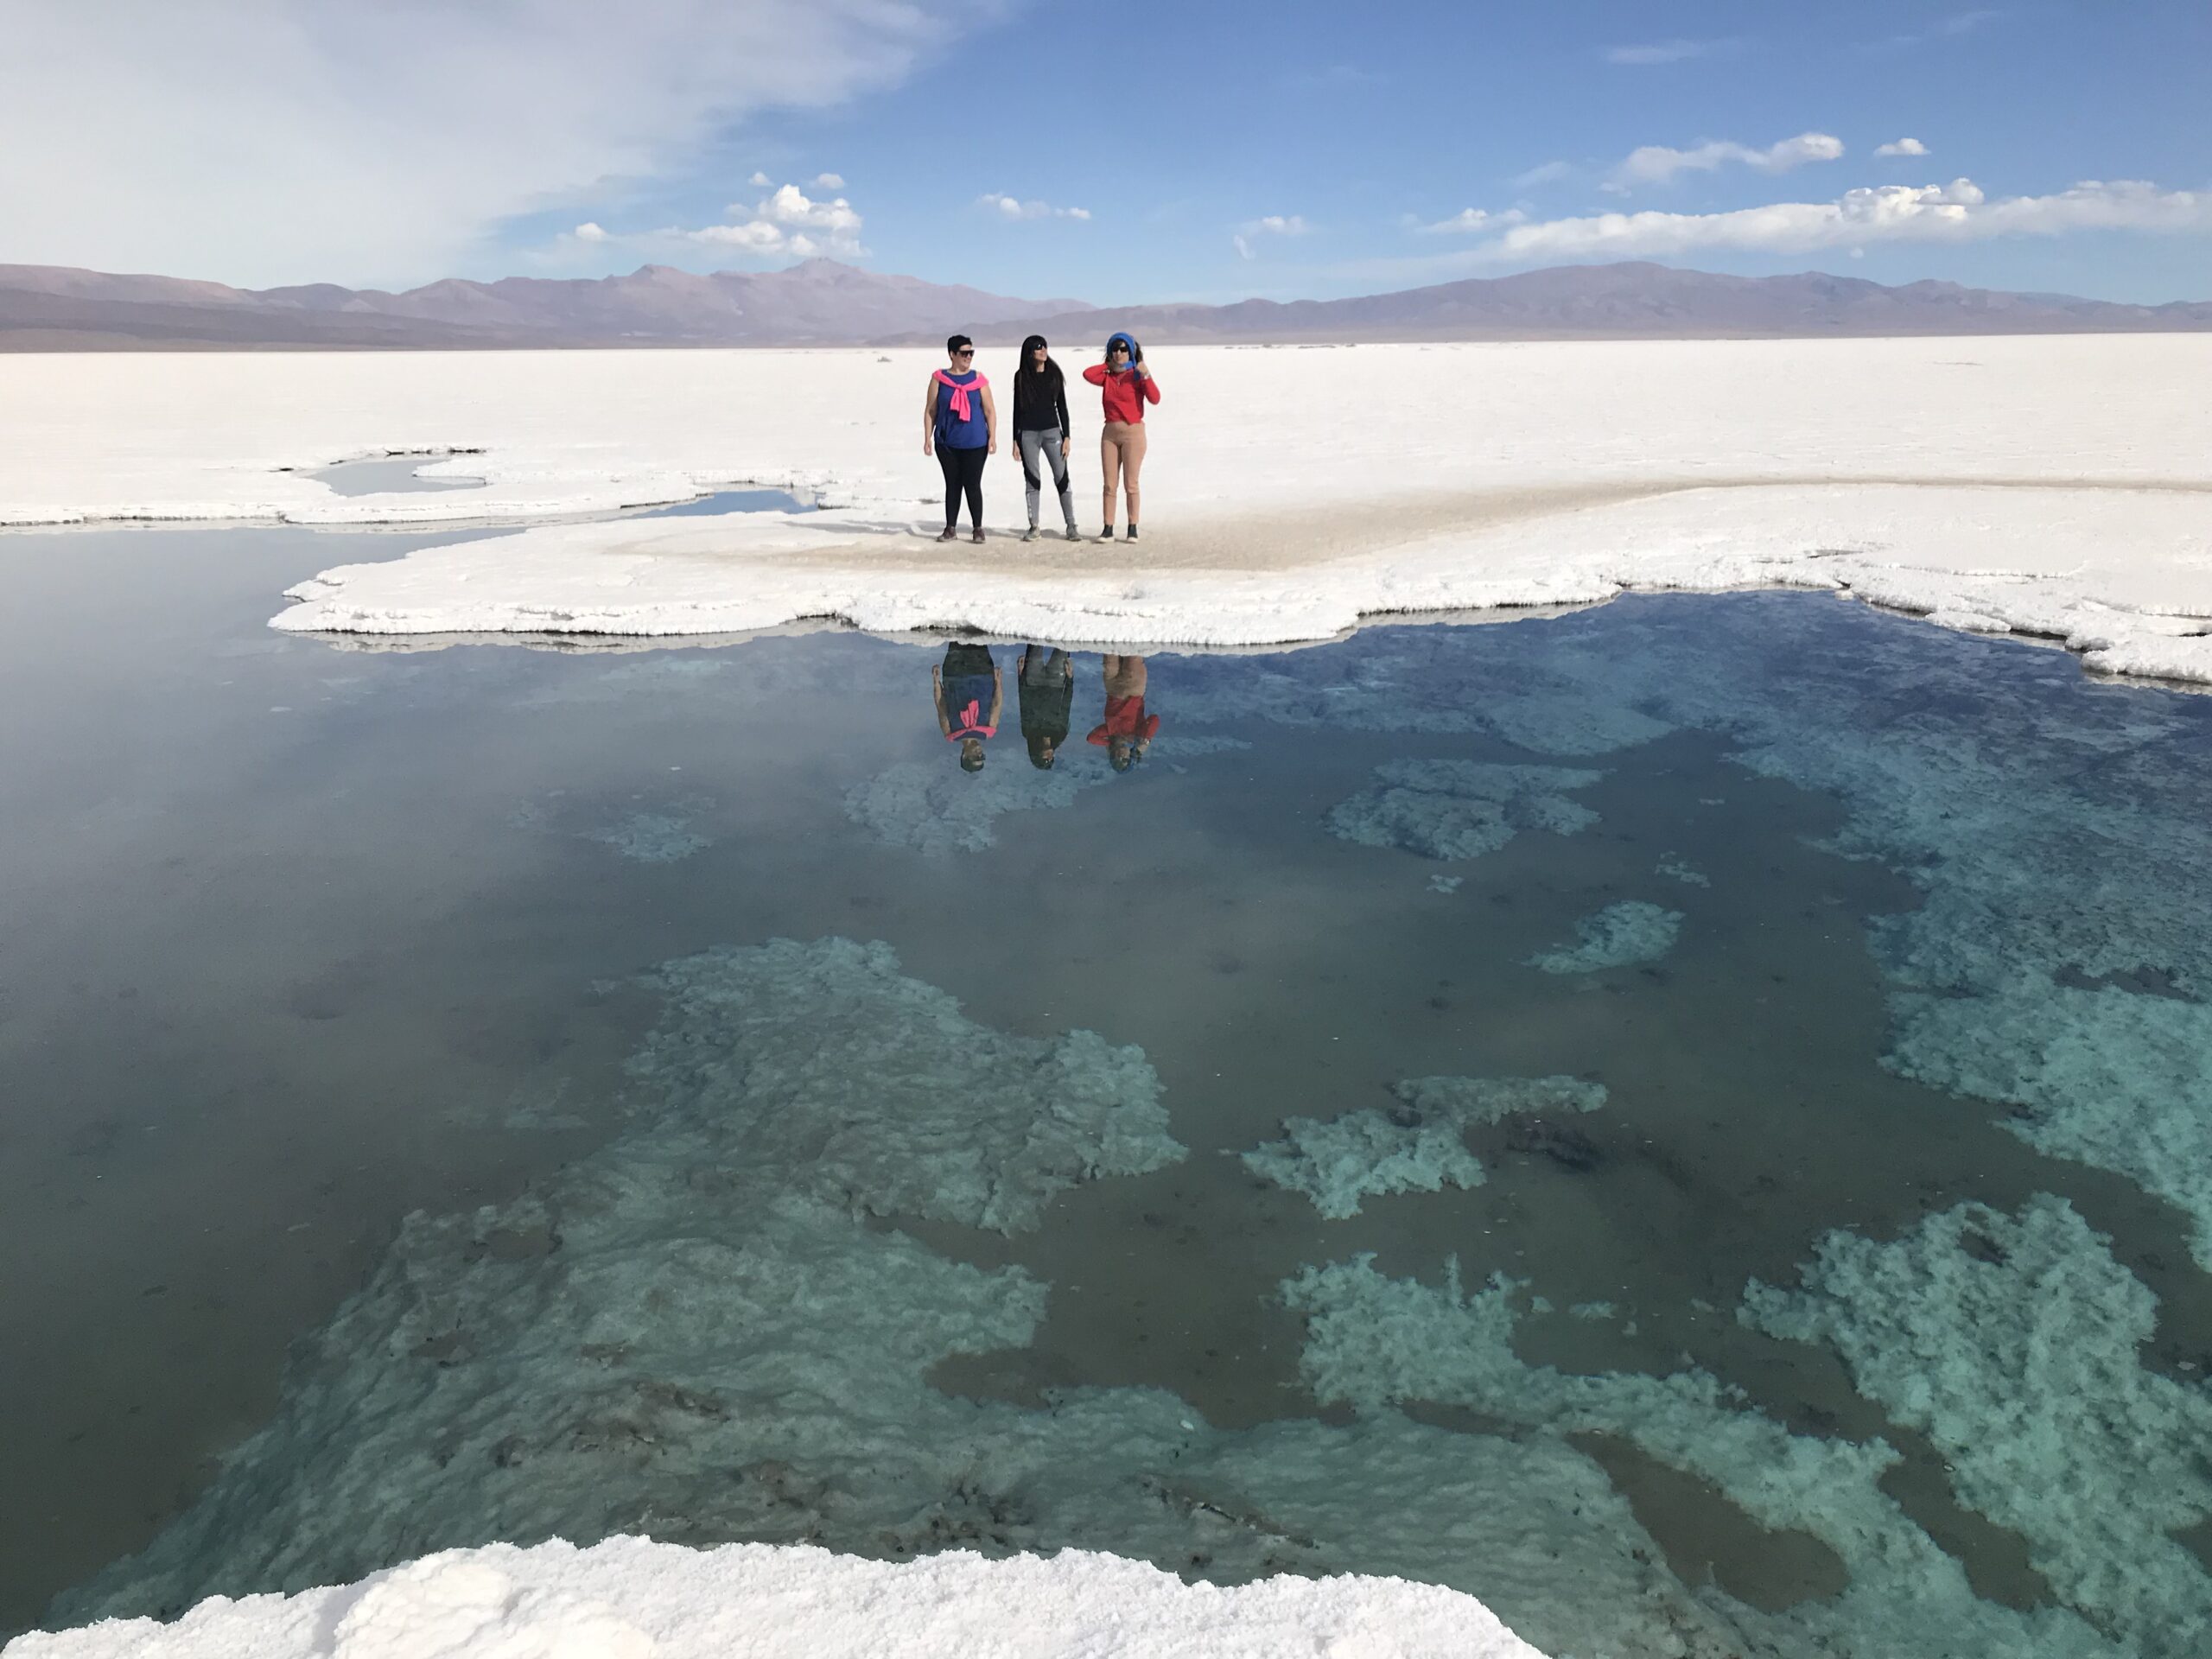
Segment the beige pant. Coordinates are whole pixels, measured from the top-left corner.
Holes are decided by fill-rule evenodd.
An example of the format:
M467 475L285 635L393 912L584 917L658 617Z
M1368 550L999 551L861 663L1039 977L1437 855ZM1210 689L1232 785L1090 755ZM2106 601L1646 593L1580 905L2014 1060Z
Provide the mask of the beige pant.
M1135 526L1139 521L1141 503L1140 476L1148 435L1143 423L1109 423L1103 428L1101 443L1102 468L1104 480L1103 517L1108 526L1115 521L1117 480L1124 489L1128 508L1127 523Z
M1108 654L1103 659L1104 692L1108 696L1116 698L1145 696L1149 675L1146 657Z

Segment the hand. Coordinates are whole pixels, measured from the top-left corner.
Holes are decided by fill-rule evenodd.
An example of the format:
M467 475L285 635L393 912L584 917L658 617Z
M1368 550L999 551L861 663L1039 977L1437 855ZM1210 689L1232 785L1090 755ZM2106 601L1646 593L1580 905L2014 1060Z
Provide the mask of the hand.
M997 441L995 437L988 440L987 446L987 454L995 454L998 451L998 445Z
M1059 447L1060 455L1064 460L1069 458L1071 452L1071 440L1064 438Z
M926 437L923 440L922 452L926 458L933 455L933 443L931 438Z
M1141 361L1132 364L1132 368L1137 375L1149 378L1149 372L1147 367Z

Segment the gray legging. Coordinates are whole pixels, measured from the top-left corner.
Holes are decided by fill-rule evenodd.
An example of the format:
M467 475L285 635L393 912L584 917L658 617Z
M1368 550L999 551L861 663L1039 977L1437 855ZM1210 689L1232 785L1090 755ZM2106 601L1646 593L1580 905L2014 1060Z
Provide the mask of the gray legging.
M1062 434L1058 427L1021 430L1018 435L1025 480L1028 524L1033 528L1038 524L1041 497L1041 484L1039 465L1040 449L1049 461L1065 524L1072 530L1076 521L1066 462L1061 453Z

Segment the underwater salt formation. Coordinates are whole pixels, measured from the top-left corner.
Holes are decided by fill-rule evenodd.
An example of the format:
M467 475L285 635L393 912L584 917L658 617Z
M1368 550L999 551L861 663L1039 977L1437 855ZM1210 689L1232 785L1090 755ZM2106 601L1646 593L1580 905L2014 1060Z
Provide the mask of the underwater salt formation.
M1333 674L1294 656L1268 686L1243 673L1186 701L1191 718L1258 718L1384 730L1488 730L1484 711L1531 694L1558 701L1577 730L1630 729L1622 720L1726 734L1746 769L1837 798L1848 816L1832 850L1879 861L1909 877L1923 894L1917 909L1870 919L1869 939L1891 992L1894 1065L1906 1075L2027 1112L2008 1125L2041 1150L2122 1173L2188 1211L2196 1227L2198 1262L2212 1269L2212 1183L2201 1179L2212 1104L2212 1034L2202 1018L2212 994L2212 934L2199 901L2212 861L2212 714L2202 699L2146 687L2094 688L2064 653L1962 638L1933 641L1911 623L1800 596L1618 600L1603 613L1483 628L1478 658L1447 673L1432 628L1371 630ZM1360 798L1365 832L1389 842L1375 791ZM1407 817L1435 817L1440 803L1406 800Z
M996 843L995 820L1006 813L1067 807L1083 791L1116 779L1103 750L1075 743L1063 747L1050 771L1033 767L1017 743L1004 745L977 774L963 773L949 754L938 763L897 762L849 790L844 796L845 815L879 841L937 857L957 851L979 852ZM1168 766L1174 759L1213 754L1249 747L1240 741L1211 734L1156 740L1147 752L1150 763Z
M2004 1125L2038 1150L2118 1173L2186 1211L2195 1223L2194 1253L2201 1264L2212 1268L2212 1007L2171 996L2134 994L2114 986L2088 989L2045 983L1971 998L1900 995L1890 1063L1897 1071L1932 1085L2024 1109Z
M1568 792L1590 787L1603 779L1600 772L1547 766L1498 765L1460 760L1392 760L1375 769L1382 785L1363 791L1332 809L1325 820L1331 833L1364 846L1400 849L1438 860L1468 859L1497 851L1523 830L1573 836L1598 822L1598 814L1570 798Z
M1389 1418L1402 1402L1459 1406L1535 1439L1588 1433L1624 1438L1667 1465L1704 1478L1764 1527L1806 1532L1832 1549L1850 1573L1842 1594L1769 1614L1726 1602L1748 1654L1847 1656L1853 1659L2177 1659L2196 1649L2117 1646L2073 1609L2015 1610L1976 1597L1963 1570L1877 1484L1898 1454L1884 1442L1816 1439L1789 1433L1703 1371L1688 1368L1662 1377L1622 1371L1585 1376L1523 1362L1512 1344L1523 1285L1501 1277L1471 1294L1461 1288L1454 1260L1441 1287L1384 1276L1365 1258L1308 1269L1283 1285L1284 1299L1309 1321L1301 1370L1318 1397L1349 1403L1366 1417ZM1976 1330L1964 1322L1929 1332L1971 1357ZM2112 1408L2133 1396L2125 1393L2096 1403ZM2035 1447L2015 1441L2005 1448L2013 1457ZM2030 1463L2019 1477L2031 1482L2039 1471ZM1717 1605L1727 1599L1710 1589L1705 1599Z
M1470 1190L1486 1179L1482 1164L1463 1144L1466 1130L1478 1124L1494 1124L1511 1116L1553 1111L1586 1112L1603 1107L1607 1092L1600 1086L1565 1077L1495 1079L1440 1077L1404 1080L1393 1088L1398 1103L1390 1109L1360 1109L1325 1121L1297 1116L1283 1120L1284 1135L1241 1155L1245 1166L1274 1185L1306 1195L1325 1219L1344 1219L1359 1213L1362 1198L1408 1191L1436 1192L1447 1185Z
M1577 941L1572 945L1559 945L1530 957L1529 964L1553 975L1580 974L1656 961L1673 950L1684 914L1646 901L1629 900L1611 905L1576 922Z
M1510 676L1471 687L1466 652L1446 627L1370 630L1359 637L1347 672L1324 677L1307 652L1243 659L1234 673L1216 675L1200 687L1178 691L1177 711L1180 718L1214 724L1253 718L1293 726L1416 733L1492 734L1534 753L1580 757L1600 755L1652 741L1674 728L1650 713L1552 673L1521 652ZM1494 631L1484 629L1479 638L1487 647Z
M1841 1230L1824 1238L1796 1293L1753 1286L1740 1313L1745 1323L1775 1336L1833 1344L1861 1393L1882 1403L1898 1422L1925 1431L1944 1456L1961 1499L2026 1539L2031 1560L2061 1599L2140 1655L2179 1659L2212 1650L2212 1573L2171 1535L2211 1517L2212 1389L2146 1371L2135 1357L2155 1327L2156 1301L2062 1198L2034 1198L2016 1217L1971 1204L1931 1217L1904 1237L1881 1243Z
M658 864L677 862L713 844L710 839L692 830L693 815L707 810L713 804L696 796L666 804L665 810L607 816L594 802L565 800L557 794L518 810L508 820L511 826L524 831L566 836L601 844L631 861Z
M1613 1659L1665 1651L1711 1659L1744 1651L1733 1608L1681 1586L1600 1468L1561 1440L1465 1434L1389 1414L1343 1429L1300 1419L1222 1433L1160 1389L1077 1389L1036 1408L949 1396L926 1381L941 1359L1027 1344L1049 1289L1017 1268L985 1271L945 1260L865 1216L924 1212L990 1228L1024 1227L1068 1183L1149 1169L1178 1157L1142 1056L1081 1032L1049 1044L976 1027L943 994L900 975L888 949L833 940L709 952L658 970L668 1012L634 1062L639 1098L617 1136L514 1201L459 1217L413 1216L372 1281L297 1350L276 1415L149 1548L56 1601L54 1621L179 1611L199 1599L339 1582L447 1547L642 1533L673 1542L802 1541L893 1559L944 1548L1105 1548L1227 1583L1280 1572L1387 1572L1469 1591L1545 1650Z

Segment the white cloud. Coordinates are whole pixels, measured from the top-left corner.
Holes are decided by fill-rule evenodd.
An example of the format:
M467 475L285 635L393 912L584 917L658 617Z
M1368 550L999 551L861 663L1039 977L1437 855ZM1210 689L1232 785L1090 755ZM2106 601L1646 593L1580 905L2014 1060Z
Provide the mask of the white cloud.
M756 170L747 181L754 188L770 188L773 181L768 175L762 171Z
M1841 141L1828 134L1808 131L1761 149L1731 142L1707 142L1686 150L1656 145L1637 148L1614 171L1611 182L1619 187L1667 182L1683 171L1712 171L1732 162L1776 175L1809 162L1839 159L1845 152Z
M978 205L988 208L1001 218L1011 220L1032 220L1058 218L1087 222L1091 217L1090 210L1080 207L1056 207L1040 200L1026 200L1004 194L988 193L978 199Z
M2087 181L2055 194L1991 200L1968 179L1945 185L1857 188L1829 202L1783 202L1728 212L1698 214L1648 212L1567 218L1512 226L1471 254L1487 263L1679 255L1712 248L1760 252L1795 252L1890 242L1963 242L2022 235L2057 235L2088 230L2128 230L2152 232L2212 232L2212 193L2164 191L2145 181Z
M1908 137L1877 147L1873 153L1878 157L1924 157L1930 153L1927 146L1920 140Z
M1417 225L1415 228L1422 234L1478 234L1503 230L1525 222L1529 215L1518 207L1499 214L1470 207L1446 219L1431 223Z
M849 258L863 257L867 252L858 238L864 220L843 196L827 200L811 199L798 187L786 182L755 205L731 204L729 222L691 229L676 226L639 236L617 238L648 249L686 245L740 251L766 257L807 258L823 255Z
M1954 13L1940 18L1926 29L1893 35L1872 43L1869 49L1878 51L1907 50L1942 40L1961 38L1978 31L1982 26L2000 17L2003 13L1994 9L1981 9Z
M842 196L824 202L810 199L796 186L786 182L755 210L758 217L782 225L815 228L837 233L857 232L862 225L860 216Z
M1573 164L1563 160L1554 160L1538 165L1510 178L1507 182L1517 189L1527 189L1560 181L1573 176L1578 170Z
M1739 42L1732 38L1702 41L1675 39L1657 42L1618 46L1607 48L1604 54L1605 60L1617 65L1640 66L1664 65L1688 60L1721 54L1733 49Z
M610 239L607 232L595 222L584 222L575 226L572 235L578 240L588 243L602 243Z
M1258 257L1255 245L1258 238L1268 236L1298 237L1308 234L1313 228L1300 215L1274 214L1260 217L1246 221L1236 228L1231 236L1232 245L1241 258L1249 260Z
M761 252L785 252L790 239L781 226L762 219L742 222L710 226L690 231L674 230L662 233L702 245L731 247Z
M8 49L0 54L0 186L10 258L269 283L296 281L412 282L480 265L505 219L563 205L605 210L613 181L660 178L696 163L728 128L767 110L830 106L905 78L1001 0L643 0L616 9L564 0L390 0L373 8L305 0L231 0L186 6L171 0L7 0Z
M817 175L812 182L816 188L830 191L839 191L845 188L845 181L842 176L833 172L826 172Z

